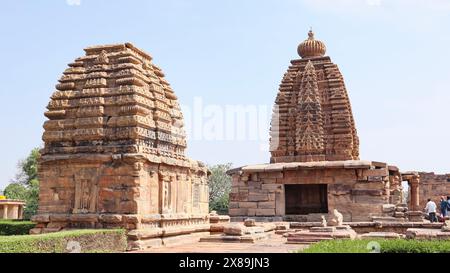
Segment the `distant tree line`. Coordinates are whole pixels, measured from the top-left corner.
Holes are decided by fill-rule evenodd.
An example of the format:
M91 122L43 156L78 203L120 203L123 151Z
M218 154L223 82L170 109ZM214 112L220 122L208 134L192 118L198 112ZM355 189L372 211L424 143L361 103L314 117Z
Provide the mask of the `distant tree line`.
M19 161L18 166L18 172L12 182L4 189L3 194L9 199L18 199L26 201L24 212L24 218L28 219L37 213L38 204L39 196L39 189L38 170L39 148L34 148L30 153L26 159Z

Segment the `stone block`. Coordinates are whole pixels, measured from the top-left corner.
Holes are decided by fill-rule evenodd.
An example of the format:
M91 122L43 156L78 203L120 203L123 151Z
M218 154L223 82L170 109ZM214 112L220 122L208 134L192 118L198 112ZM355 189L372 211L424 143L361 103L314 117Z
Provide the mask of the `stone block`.
M68 223L66 222L51 222L49 223L48 223L46 228L57 229L62 229L66 227L67 227Z
M107 223L121 223L122 221L122 215L112 214L104 214L100 215L100 221Z
M254 182L250 181L249 183L248 181L248 187L252 189L261 189L261 187L262 183L260 182Z
M235 223L230 223L232 224L225 224L223 230L224 234L229 235L236 236L240 236L244 235L245 227L244 225Z
M248 214L249 209L247 208L241 208L237 209L229 209L229 214L232 216L244 216Z
M94 214L74 214L70 215L70 221L75 222L97 222L98 220L98 215Z
M248 220L247 218L244 222L244 225L247 227L252 227L256 226L256 222L255 219L248 218Z
M392 204L386 204L382 205L383 214L384 213L394 213L395 209L396 211L396 206Z
M250 201L249 199L249 195L248 193L244 193L241 192L237 193L230 193L229 198L230 196L230 201L242 202L243 201Z
M256 212L256 216L274 216L275 214L275 209L259 209L259 208L254 212Z
M405 217L405 213L401 212L395 212L394 215L394 217L401 218Z
M268 201L269 199L268 194L264 194L254 193L250 192L248 196L248 201L254 202L255 201Z
M137 215L123 215L123 218L124 222L129 223L136 224L140 222L140 217Z
M257 202L239 202L239 208L257 208Z
M258 208L261 209L275 209L276 206L274 201L270 201L268 202L258 202Z
M351 193L353 195L358 195L375 196L380 196L384 195L384 190L371 190L369 189L359 190L354 189Z
M33 222L40 223L46 223L50 222L50 215L48 214L37 214L39 215L35 215L31 217L31 219Z
M266 190L270 192L274 192L282 189L282 186L277 184L262 184L261 188L262 190Z
M53 233L61 231L62 229L61 227L57 227L55 228L43 228L41 233L44 234L49 233Z
M368 176L367 179L369 182L380 182L384 181L384 177L382 176Z
M381 169L367 169L363 170L363 174L364 176L373 177L377 177L388 176L389 174L388 169L383 168Z
M43 228L34 228L30 230L29 233L31 235L37 235L42 233Z

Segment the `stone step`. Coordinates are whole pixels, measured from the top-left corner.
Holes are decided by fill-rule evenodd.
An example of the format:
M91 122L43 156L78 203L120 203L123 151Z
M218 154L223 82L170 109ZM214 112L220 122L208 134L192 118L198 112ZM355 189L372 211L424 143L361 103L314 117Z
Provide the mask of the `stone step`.
M404 218L400 218L390 217L389 216L385 217L373 216L371 218L373 222L404 222L405 220Z
M322 241L326 241L333 240L332 238L314 237L310 237L306 238L288 238L287 242L285 243L290 244L309 244L316 243Z
M333 238L333 234L329 233L311 232L301 232L299 233L294 233L288 234L287 238L297 238L312 237L329 238Z

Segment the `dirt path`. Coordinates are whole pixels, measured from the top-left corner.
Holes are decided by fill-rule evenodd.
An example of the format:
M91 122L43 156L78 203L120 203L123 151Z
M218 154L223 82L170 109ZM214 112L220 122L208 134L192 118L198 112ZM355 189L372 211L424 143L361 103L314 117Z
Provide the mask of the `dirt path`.
M272 235L269 239L253 243L217 243L201 242L184 244L173 246L149 249L144 251L138 251L134 253L288 253L303 249L307 247L306 245L298 245L286 244L286 239L278 235Z

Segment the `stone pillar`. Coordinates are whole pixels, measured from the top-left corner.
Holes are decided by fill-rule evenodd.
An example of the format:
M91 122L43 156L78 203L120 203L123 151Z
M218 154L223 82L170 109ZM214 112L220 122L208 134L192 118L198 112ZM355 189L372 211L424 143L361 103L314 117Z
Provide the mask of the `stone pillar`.
M417 177L413 177L409 182L411 189L410 194L411 192L410 203L410 207L412 211L419 211L421 210L419 202L420 198L419 197L419 178Z
M4 205L3 208L3 219L8 219L8 205Z
M24 213L23 205L18 205L18 219L21 220L23 219L23 211Z

